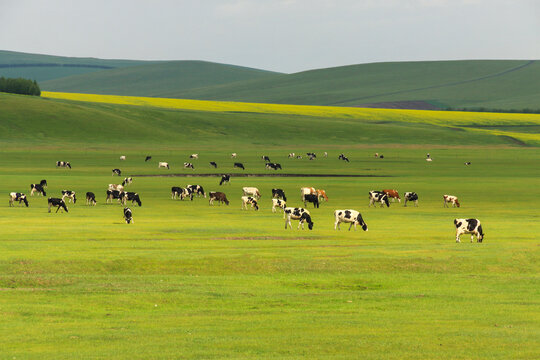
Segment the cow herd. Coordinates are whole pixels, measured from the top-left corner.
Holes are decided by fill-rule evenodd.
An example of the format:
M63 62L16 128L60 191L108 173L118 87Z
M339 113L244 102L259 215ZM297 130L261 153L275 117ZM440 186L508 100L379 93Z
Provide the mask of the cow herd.
M285 229L292 228L291 220L298 221L298 229L306 224L313 231L314 223L310 211L306 209L308 203L313 204L314 209L320 207L322 201L329 201L325 189L316 189L312 187L300 187L300 195L305 207L287 207L287 198L283 189L272 189L272 212L282 210L285 221ZM133 211L125 205L129 201L142 207L142 202L138 193L125 191L125 187L133 182L133 177L127 177L119 184L109 184L106 193L106 203L111 203L115 200L124 206L123 216L126 223L133 223ZM340 230L340 223L349 223L349 231L354 226L355 231L359 225L364 231L368 231L368 227L360 213L354 209L334 210L334 230ZM476 235L477 242L483 242L484 234L479 219L455 219L454 223L456 230L456 242L460 242L460 236L464 234L471 234L471 243ZM378 204L382 207L390 207L390 200L401 202L401 198L397 190L393 189L370 190L368 196L369 202L368 207ZM187 185L186 187L172 186L171 191L171 199L184 200L188 198L193 201L194 196L207 198L207 194L201 185ZM247 210L252 209L256 211L260 209L261 192L255 187L242 187L241 210ZM56 212L62 210L68 212L67 202L75 204L77 200L75 191L62 189L60 198L52 197L48 198L48 213L56 206ZM47 181L42 179L39 183L30 184L30 195L46 196ZM27 196L23 193L12 191L9 195L9 207L14 206L15 202L29 206ZM214 205L214 201L226 205L230 204L225 193L212 190L209 194L209 205ZM444 194L443 199L443 207L461 207L457 196ZM403 192L404 206L410 201L417 208L419 198L416 192ZM270 162L269 156L265 155L261 157L265 162L267 169L281 169L281 164ZM91 192L86 192L86 204L93 206L97 203L95 194ZM231 174L222 174L219 185L230 183ZM70 163L65 161L57 161L55 166L71 168ZM157 167L170 169L168 162L159 162ZM242 163L234 162L234 168L246 169ZM111 171L113 175L121 176L121 170L116 168ZM339 154L339 159L349 163L349 159L343 154ZM310 160L316 159L316 153L306 153ZM193 163L185 162L183 167L194 169ZM301 156L290 153L288 158L301 158ZM192 154L189 159L199 159L198 154ZM216 162L210 162L211 166L217 168ZM238 156L234 152L230 157L234 159ZM145 161L151 160L151 156L147 156ZM119 160L125 160L125 156L121 156ZM427 159L432 159L428 153Z

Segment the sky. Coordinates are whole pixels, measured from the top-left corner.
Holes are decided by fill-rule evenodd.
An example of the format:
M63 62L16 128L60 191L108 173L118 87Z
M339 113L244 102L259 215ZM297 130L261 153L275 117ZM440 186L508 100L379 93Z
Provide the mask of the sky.
M540 0L219 0L128 0L0 0L0 50L75 57L92 57L108 59L159 60L204 60L289 73L312 69L373 62L474 59L540 59Z

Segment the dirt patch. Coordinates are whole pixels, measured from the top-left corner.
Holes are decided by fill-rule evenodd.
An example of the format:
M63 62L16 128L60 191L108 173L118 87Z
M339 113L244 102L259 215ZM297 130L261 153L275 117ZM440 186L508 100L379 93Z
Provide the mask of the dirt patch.
M381 175L359 174L284 174L280 173L262 174L255 174L235 173L230 175L233 177L314 177L347 178L370 178L393 177L390 175ZM137 174L131 175L134 177L220 177L224 173L202 174L188 174L179 173L175 174Z

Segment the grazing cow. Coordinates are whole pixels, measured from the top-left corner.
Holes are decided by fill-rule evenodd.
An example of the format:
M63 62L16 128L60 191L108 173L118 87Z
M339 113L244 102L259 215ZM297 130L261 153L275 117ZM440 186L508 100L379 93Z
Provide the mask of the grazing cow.
M240 169L245 170L245 168L243 164L238 162L235 162L234 164L234 168L242 168Z
M347 158L343 153L341 153L338 158L339 160L343 160L344 161L349 162L348 156Z
M463 234L471 234L471 242L473 242L475 235L477 238L477 242L482 242L485 234L484 233L480 221L477 219L454 219L454 224L456 228L456 242L460 243L460 236Z
M40 184L31 184L30 186L31 194L29 195L33 196L34 192L36 192L40 195L46 196L46 192L44 190L42 185Z
M121 176L121 170L117 168L113 169L112 170L112 176L117 175L117 176Z
M452 203L452 207L456 207L456 205L459 209L460 205L459 201L457 197L452 195L443 195L443 197L444 207L448 207L448 203Z
M465 162L464 165L469 166L471 165L471 162Z
M119 203L120 201L121 203L123 196L124 198L124 193L123 191L113 190L107 190L106 195L106 203L112 202L113 199L117 199Z
M70 170L71 168L70 162L61 161L57 161L56 163L56 167L68 167Z
M186 162L183 165L184 169L190 168L194 170L194 165L192 163Z
M301 197L303 202L304 200L305 195L310 195L308 194L315 195L317 194L317 190L315 188L311 187L302 187L301 190Z
M158 168L163 168L161 167L165 168L170 169L169 164L166 162L159 162L158 164Z
M25 204L27 208L29 206L28 202L27 197L24 193L12 192L11 192L9 196L9 206L11 207L15 201L18 201L20 205L23 201Z
M146 162L152 159L152 156L146 156L145 161Z
M131 209L127 207L123 209L123 214L125 221L127 224L134 223L134 222Z
M288 158L294 158L295 157L295 153L293 152L294 153L290 153L288 154Z
M231 158L235 158L233 159L237 158L237 153L232 153L231 156Z
M257 198L258 199L262 198L261 197L261 195L259 191L256 187L244 187L242 188L243 192L243 195L248 196L252 196Z
M382 191L386 194L387 194L389 198L392 198L392 202L395 202L396 198L400 204L401 200L401 199L397 190L391 189L383 189Z
M125 159L126 161L126 156L122 155L121 157L120 155L120 160L124 161Z
M349 232L354 224L355 232L357 225L361 225L361 226L364 231L368 231L368 228L361 215L357 210L348 210L335 210L334 213L335 220L334 229L340 230L340 223L344 222L346 223L350 223Z
M316 189L317 196L318 196L320 202L323 199L328 202L328 198L326 194L325 190L321 189Z
M271 161L269 157L270 156L263 155L265 156L260 157L263 158L261 159L267 162L268 163Z
M314 207L319 208L319 199L318 195L316 195L308 194L304 196L304 205L307 206L307 202L313 203Z
M418 195L414 192L405 192L404 195L404 200L405 198L404 205L406 208L407 201L414 202L414 206L417 207L418 205Z
M296 159L302 159L302 155L298 155L297 154Z
M108 186L108 190L116 190L120 192L123 192L124 190L124 186L119 184L109 184Z
M251 208L254 208L256 212L259 209L258 202L256 198L249 196L243 196L241 197L242 203L242 210L248 210L248 204L251 205Z
M328 153L326 152L324 152L324 157L327 158L328 157Z
M96 199L95 198L95 194L92 192L87 192L86 195L86 204L89 205L96 205L97 203Z
M266 163L266 169L274 169L272 170L282 169L281 165L278 163Z
M187 185L186 187L190 189L191 189L192 193L197 195L198 198L200 196L198 195L203 195L206 199L206 194L204 191L203 187L200 185Z
M286 195L282 189L272 189L272 198L281 198L285 201L287 201Z
M378 158L379 156L378 152L377 154L376 152L374 155L375 158Z
M273 198L272 201L272 212L276 213L276 208L280 208L284 210L286 206L286 201L285 201L281 199ZM284 215L285 217L285 212Z
M125 177L122 183L122 186L125 186L129 184L132 184L133 180L132 177L127 177L126 179Z
M379 157L380 159L384 159L384 155L381 154Z
M48 184L47 185L47 180L44 179L40 181L40 185L44 188L46 188Z
M198 154L191 154L190 157L190 159L198 159Z
M226 203L224 204L229 205L229 201L228 201L225 193L221 192L209 192L209 205L213 205L214 200L217 200L220 204L222 203Z
M312 152L307 152L309 153L306 153L308 157L311 157L316 158L316 154Z
M183 199L189 196L191 201L192 199L193 201L193 193L190 188L172 187L171 189L172 197L170 198L175 199L180 198L180 200L185 200Z
M125 205L127 201L132 201L132 204L136 202L140 208L141 205L142 207L142 203L138 194L139 193L131 192L124 192L123 195L122 199L121 197L121 202Z
M48 198L48 210L49 214L51 211L51 207L57 207L57 209L56 214L62 207L67 213L68 211L68 209L64 201L64 200L57 198Z
M427 163L428 162L432 162L433 161L432 158L426 158Z
M212 166L215 168L217 168L217 163L213 161L211 161L210 164Z
M381 207L382 207L386 204L387 207L389 207L389 202L387 194L381 191L376 191L374 190L369 192L369 202L370 200L369 206L374 205L375 201L381 203Z
M65 200L66 197L69 198L69 202L73 202L75 205L76 201L76 195L74 191L68 190L62 190L62 200L66 201Z
M230 183L230 181L231 175L227 174L223 174L221 177L221 181L220 181L219 185L221 185L225 183L231 184Z
M286 220L285 223L285 229L287 229L287 224L292 230L291 220L299 220L298 230L301 225L304 230L304 222L308 223L309 230L312 230L314 225L311 218L309 211L305 209L301 208L286 207L284 210Z

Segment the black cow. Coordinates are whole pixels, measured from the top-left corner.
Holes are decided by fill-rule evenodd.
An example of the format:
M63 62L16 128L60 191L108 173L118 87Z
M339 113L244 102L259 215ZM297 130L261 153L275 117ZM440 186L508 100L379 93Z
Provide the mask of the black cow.
M281 189L272 189L272 198L281 198L285 201L287 201L287 199L283 190Z
M262 155L262 160L266 161L268 163L271 161L269 157L265 155L263 157Z
M112 168L112 173L113 177L115 175L121 176L121 170L117 168L113 169Z
M22 201L23 202L24 202L27 208L29 206L27 198L25 194L24 193L12 192L11 192L9 196L9 206L11 207L15 201L18 201L20 205Z
M47 180L44 179L40 181L40 185L44 188L46 188L48 184L47 185Z
M152 159L152 156L146 156L145 161L146 162Z
M348 156L347 158L343 153L341 153L338 158L339 160L343 160L347 162L349 162Z
M68 190L62 190L62 200L66 201L65 200L66 197L70 199L69 201L74 203L75 205L76 201L76 195L74 191Z
M243 164L238 162L235 162L234 164L234 168L242 168L240 169L245 170L245 168Z
M210 164L212 166L215 168L217 168L217 163L213 161L211 161Z
M61 161L57 161L56 163L56 167L68 167L70 170L71 168L70 162Z
M127 207L123 209L123 213L125 221L128 224L130 224L130 222L134 222L133 219L132 212L130 208Z
M124 193L123 191L121 192L117 190L107 190L106 204L107 203L112 202L113 199L117 199L120 202L122 199L124 195Z
M124 194L122 198L121 197L121 202L125 205L127 201L132 201L132 203L137 203L139 207L142 206L142 203L138 194L139 193L131 192L124 192Z
M266 169L274 169L272 170L282 169L281 165L278 163L266 163Z
M51 207L57 207L57 209L56 214L61 207L62 208L67 212L68 212L68 209L64 201L64 200L57 198L49 198L48 201L48 210L49 214L51 211Z
M305 194L307 195L304 195L304 205L307 206L307 202L313 203L314 204L314 208L319 208L319 199L318 195L309 194Z
M221 181L220 181L219 185L221 185L225 183L231 184L230 183L230 179L231 175L227 174L223 174L221 177Z
M87 192L86 195L86 204L89 205L96 205L97 202L95 198L95 194L92 192Z
M31 193L30 195L33 196L34 192L38 192L38 194L45 196L46 196L46 192L44 190L42 185L38 184L32 184L30 185Z

